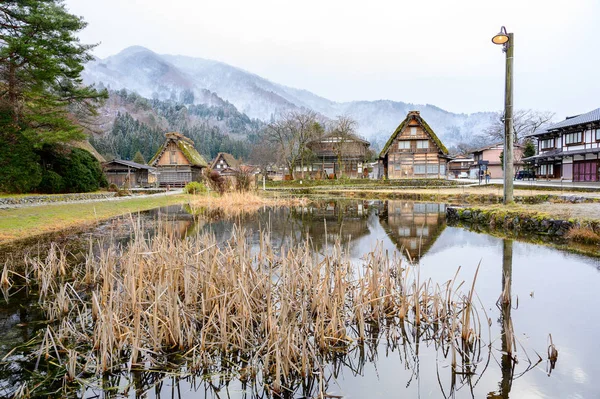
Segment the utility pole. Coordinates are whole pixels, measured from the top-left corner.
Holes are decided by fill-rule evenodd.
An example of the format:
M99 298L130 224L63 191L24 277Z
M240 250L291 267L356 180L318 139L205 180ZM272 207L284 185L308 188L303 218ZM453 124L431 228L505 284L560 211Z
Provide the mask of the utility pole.
M514 165L513 159L514 157L514 135L513 112L513 65L514 43L514 37L513 33L508 33L508 41L505 46L506 58L505 93L505 106L504 119L505 127L504 150L504 192L503 203L508 204L513 202L513 187Z

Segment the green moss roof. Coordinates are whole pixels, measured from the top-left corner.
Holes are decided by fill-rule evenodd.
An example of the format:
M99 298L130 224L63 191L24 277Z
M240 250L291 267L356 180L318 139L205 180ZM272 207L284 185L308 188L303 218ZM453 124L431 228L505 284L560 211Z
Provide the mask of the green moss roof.
M179 149L180 149L188 161L194 166L207 167L208 165L205 159L198 152L192 144L186 141L180 140L176 142Z
M420 115L411 113L409 112L407 116L396 129L388 140L380 153L380 158L384 158L397 135L401 133L406 125L407 125L411 117L415 116L425 131L430 137L441 151L443 155L448 155L448 150L441 141L431 128Z
M191 140L178 133L171 132L166 134L167 139L148 163L148 165L154 166L164 152L168 144L171 140L175 142L177 146L191 165L201 167L207 167L208 165L205 159L198 152L195 148Z

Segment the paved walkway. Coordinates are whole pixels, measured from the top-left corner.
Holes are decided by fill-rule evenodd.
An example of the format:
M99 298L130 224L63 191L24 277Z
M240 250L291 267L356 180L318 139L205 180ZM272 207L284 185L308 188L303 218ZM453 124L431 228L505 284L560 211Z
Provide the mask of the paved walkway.
M549 180L538 179L540 180L513 180L514 186L518 188L525 188L534 186L539 187L554 187L563 188L564 190L568 190L574 188L598 189L600 192L600 182L580 182ZM479 181L475 179L459 179L462 181L473 183L470 185L480 185ZM503 179L491 179L489 184L498 184L503 185ZM485 185L485 182L481 181L481 185Z

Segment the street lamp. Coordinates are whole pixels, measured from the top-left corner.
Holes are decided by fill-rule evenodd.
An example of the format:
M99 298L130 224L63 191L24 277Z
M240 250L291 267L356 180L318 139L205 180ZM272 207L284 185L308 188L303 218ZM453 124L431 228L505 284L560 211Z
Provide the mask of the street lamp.
M507 33L506 28L502 26L500 32L493 37L491 41L495 44L503 46L503 50L506 54L505 94L504 125L505 123L504 148L504 191L503 204L513 203L513 181L514 169L513 160L514 156L513 147L514 143L513 110L513 65L514 37L513 33Z

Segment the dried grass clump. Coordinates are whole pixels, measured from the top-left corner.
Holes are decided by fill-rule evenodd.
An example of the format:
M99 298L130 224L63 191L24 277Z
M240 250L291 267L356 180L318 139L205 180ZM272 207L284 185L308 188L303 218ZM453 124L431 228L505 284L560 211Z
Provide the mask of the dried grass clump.
M267 197L248 192L239 192L235 191L226 193L221 196L206 196L194 199L190 204L191 209L194 214L210 219L217 219L223 217L235 217L243 214L254 213L266 207L296 206L305 205L309 202L306 198L290 197Z
M293 390L310 379L323 378L323 369L328 362L357 348L363 352L365 345L375 349L382 335L395 344L417 342L433 343L445 357L451 354L453 374L470 375L480 362L482 328L476 308L473 304L475 278L468 293L462 293L455 277L442 285L420 279L418 268L404 267L400 258L390 258L380 245L368 254L360 267L351 265L338 241L326 255L315 254L308 240L296 248L276 252L272 246L269 232L262 232L258 248L251 248L244 230L234 229L232 240L220 245L210 233L178 241L162 231L150 239L143 236L140 228L126 247L111 243L95 254L91 250L84 262L69 268L64 251L54 245L45 259L29 260L26 273L30 281L39 287L39 301L50 322L41 339L36 363L45 362L62 367L65 384L81 380L81 376L117 372L123 368L144 370L177 366L185 374L210 374L218 370L276 393Z
M573 241L582 243L587 244L600 244L600 235L592 230L591 228L587 227L578 227L576 226L569 229L565 235L565 239L566 238Z

